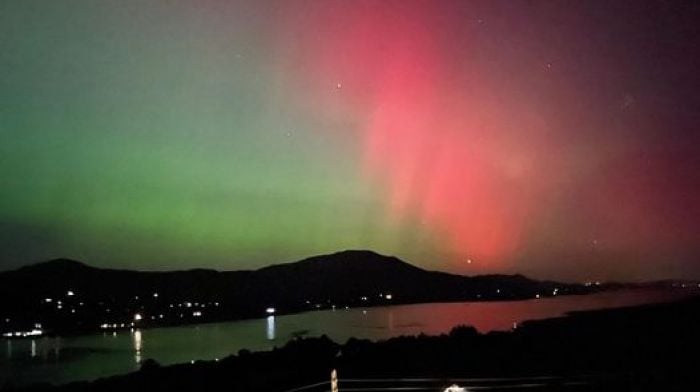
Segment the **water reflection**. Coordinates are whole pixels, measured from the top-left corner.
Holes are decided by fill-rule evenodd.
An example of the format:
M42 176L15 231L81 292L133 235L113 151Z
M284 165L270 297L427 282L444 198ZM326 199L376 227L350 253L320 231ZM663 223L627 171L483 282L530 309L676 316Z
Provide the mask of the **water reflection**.
M142 361L142 334L140 330L135 330L132 334L132 339L134 351L135 362L138 364Z
M33 338L31 341L31 356L32 358L36 357L36 351L37 349L36 342Z
M507 330L517 327L522 321L560 316L569 311L626 306L644 303L662 302L686 296L685 291L636 291L613 292L580 296L564 296L530 301L420 304L367 309L358 308L340 312L320 311L280 316L269 315L264 319L151 329L145 332L148 337L148 353L144 352L143 331L134 329L133 333L93 334L63 338L47 336L35 339L36 358L29 360L34 350L30 339L6 340L6 355L0 355L0 375L11 366L9 379L20 384L30 382L48 382L61 383L107 376L134 371L147 356L165 365L188 362L194 359L207 359L222 358L241 349L268 350L298 336L317 336L323 333L338 342L345 342L351 337L375 340L387 339L399 335L435 334L446 333L453 327L460 324L472 325L480 331Z
M267 324L266 335L268 340L274 340L275 338L275 328L276 330L275 323L275 316L272 315L267 317Z

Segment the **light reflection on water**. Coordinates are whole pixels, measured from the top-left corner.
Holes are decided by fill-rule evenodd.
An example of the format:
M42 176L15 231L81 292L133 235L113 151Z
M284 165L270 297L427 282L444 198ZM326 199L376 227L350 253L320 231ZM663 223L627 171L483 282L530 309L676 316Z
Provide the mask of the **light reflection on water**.
M137 330L133 331L132 333L133 343L135 362L140 365L142 358L141 354L142 344L142 335L141 331L137 329Z
M483 332L494 330L508 330L515 324L527 320L555 317L571 311L616 307L672 300L689 295L688 291L637 290L578 296L562 296L537 300L502 302L450 303L404 305L389 307L327 311L317 311L285 316L269 316L263 319L165 328L159 328L61 338L44 337L30 340L6 340L7 356L0 356L0 385L10 382L16 385L38 382L64 383L69 381L92 379L137 370L143 360L151 358L163 364L183 363L198 359L223 358L242 349L263 350L282 345L297 336L318 336L324 333L337 342L344 342L351 337L379 340L401 335L432 334L446 333L455 325L468 324Z
M268 340L275 340L275 317L276 316L272 315L267 317L267 323L266 336Z

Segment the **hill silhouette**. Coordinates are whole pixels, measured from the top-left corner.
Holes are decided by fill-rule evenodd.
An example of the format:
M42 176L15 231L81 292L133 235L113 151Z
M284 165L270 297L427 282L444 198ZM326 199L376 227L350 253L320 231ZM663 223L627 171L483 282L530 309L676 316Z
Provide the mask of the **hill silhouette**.
M95 328L104 323L128 324L137 312L144 317L143 324L159 325L259 317L264 316L267 308L274 307L279 314L319 309L426 302L521 299L552 295L556 288L559 295L585 293L594 289L579 285L537 281L518 275L486 275L470 277L420 269L395 257L385 256L374 252L353 250L312 257L297 262L275 265L251 271L221 271L198 269L182 271L150 272L95 268L74 260L58 259L0 273L0 316L13 320L14 327L39 323L58 331L74 331Z

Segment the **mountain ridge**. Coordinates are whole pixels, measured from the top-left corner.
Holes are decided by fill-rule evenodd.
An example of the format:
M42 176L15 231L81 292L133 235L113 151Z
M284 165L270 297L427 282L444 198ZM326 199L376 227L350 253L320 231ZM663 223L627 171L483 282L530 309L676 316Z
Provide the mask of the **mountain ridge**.
M273 265L254 270L221 271L206 269L167 271L140 271L96 268L75 260L56 259L0 273L0 319L8 319L23 325L41 323L57 330L90 330L104 324L130 325L136 314L145 319L140 323L157 325L229 320L265 316L267 308L274 308L278 314L314 310L434 302L533 299L553 295L590 293L598 288L574 284L534 280L521 275L486 275L466 276L422 269L398 258L364 250L347 250L330 254L314 256L294 262Z

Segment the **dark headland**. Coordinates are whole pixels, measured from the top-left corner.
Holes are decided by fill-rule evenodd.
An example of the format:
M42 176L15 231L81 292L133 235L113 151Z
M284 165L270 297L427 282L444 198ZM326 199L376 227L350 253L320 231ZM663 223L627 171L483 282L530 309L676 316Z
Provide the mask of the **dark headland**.
M219 271L202 269L166 272L148 272L94 268L77 261L61 259L37 264L0 274L0 329L4 333L30 330L40 325L44 333L69 334L105 329L161 326L263 317L268 311L283 314L313 310L353 307L381 306L397 304L457 301L512 300L571 294L584 294L600 290L599 286L533 280L520 275L497 275L463 276L421 269L394 257L385 256L369 251L344 251L250 271Z

